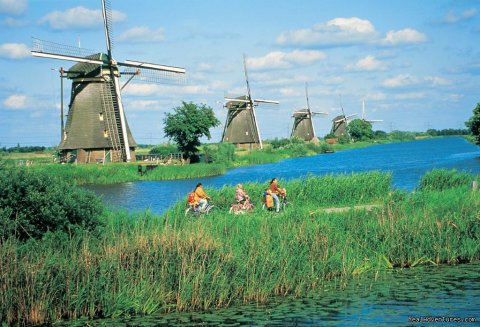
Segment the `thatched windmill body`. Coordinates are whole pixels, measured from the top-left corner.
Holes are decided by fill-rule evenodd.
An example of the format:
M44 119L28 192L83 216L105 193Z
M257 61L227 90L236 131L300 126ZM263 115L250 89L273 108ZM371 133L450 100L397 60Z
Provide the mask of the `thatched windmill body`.
M349 122L350 118L355 116L358 114L345 115L342 102L340 100L342 114L333 118L332 122L332 126L331 133L335 135L337 137L350 137L347 127Z
M241 96L234 98L225 98L226 103L224 105L228 110L226 121L222 135L222 142L227 142L235 144L238 147L253 149L254 148L263 148L262 141L255 112L255 107L262 103L277 104L280 102L274 100L252 99L249 83L245 55L244 57L244 69L246 82L247 92L246 96Z
M305 82L305 89L306 101L307 105L306 108L300 109L294 112L292 116L294 119L293 127L292 128L291 137L296 137L302 139L306 141L312 141L316 137L312 117L316 115L329 115L325 112L312 112L310 108L308 93L308 86Z
M135 152L136 144L128 125L124 112L121 91L133 77L140 76L140 80L145 81L156 82L166 79L175 79L184 75L186 69L128 60L119 63L113 59L110 33L111 27L111 10L108 0L102 0L102 8L107 50L106 54L100 53L94 54L83 49L61 45L50 42L34 39L32 52L33 56L78 62L67 71L61 70L61 74L66 73L66 77L72 81L71 96L66 126L62 128L62 137L59 148L64 158L74 158L77 163L113 162L130 161L135 160ZM131 77L121 87L119 79L122 75ZM125 68L125 72L120 72L119 67Z

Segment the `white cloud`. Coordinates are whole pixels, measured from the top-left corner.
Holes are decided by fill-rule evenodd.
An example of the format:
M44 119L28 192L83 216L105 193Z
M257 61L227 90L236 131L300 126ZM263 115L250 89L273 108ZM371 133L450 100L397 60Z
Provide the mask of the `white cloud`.
M93 28L101 25L103 21L103 16L101 10L97 9L90 9L80 6L63 11L55 11L48 14L43 17L40 22L48 24L53 30L60 30L80 28ZM126 15L120 12L112 10L112 19L114 22L126 20Z
M402 100L419 99L423 98L427 95L423 92L412 92L408 93L403 93L394 95L394 98L398 100Z
M286 32L277 37L277 44L304 45L321 45L344 44L349 44L367 42L371 41L376 38L376 33L373 24L367 20L353 17L351 18L336 18L331 20L326 23L317 24L310 28L291 31Z
M164 28L159 28L155 30L152 30L147 27L143 26L137 26L139 27L134 27L122 33L118 38L119 41L126 41L134 43L156 43L163 42L165 39L164 32Z
M354 64L348 65L346 66L346 70L351 71L383 71L387 69L387 65L374 57L370 55L366 57L359 60Z
M385 93L379 92L378 93L374 93L366 95L365 98L366 101L379 101L387 99L387 97Z
M29 22L27 21L22 20L13 18L12 17L8 17L4 19L3 24L5 26L10 27L14 27L14 28L18 27L22 27L28 25Z
M30 50L25 44L17 43L5 43L0 45L0 57L10 59L23 59L29 57L30 57Z
M445 17L442 22L447 24L451 24L471 19L477 15L477 10L473 8L466 10L459 15L455 14L453 11L449 11L447 15Z
M11 96L4 100L3 104L6 108L11 109L23 109L27 107L27 96L23 95L11 95Z
M161 96L166 95L172 95L195 94L200 94L211 93L210 89L208 85L196 85L178 86L168 85L146 84L142 84L132 84L125 88L124 94L134 95L139 96L144 96L157 95Z
M418 77L407 74L402 74L389 79L387 79L383 82L383 86L390 88L396 88L408 86L417 84L419 83L419 79Z
M21 14L26 10L28 6L27 4L27 0L0 0L0 13L12 14L17 15Z
M389 31L383 41L384 44L391 45L412 44L426 42L427 38L424 34L410 28L406 28L398 31Z
M434 87L450 85L451 83L450 81L441 77L433 76L428 76L421 78L422 77L413 76L409 74L402 74L389 79L387 79L383 82L383 86L390 88L396 88L405 87L409 86L422 84Z
M308 65L320 60L323 60L326 56L323 52L314 50L297 50L290 52L285 52L277 51L271 52L262 57L254 58L248 58L247 63L248 67L253 69L276 68L289 68L296 64L297 65Z
M451 83L450 81L441 77L432 76L428 76L423 79L428 83L432 85L430 86L441 86L450 85Z
M282 88L279 90L281 95L286 96L298 96L302 93L297 90L298 89L290 88Z

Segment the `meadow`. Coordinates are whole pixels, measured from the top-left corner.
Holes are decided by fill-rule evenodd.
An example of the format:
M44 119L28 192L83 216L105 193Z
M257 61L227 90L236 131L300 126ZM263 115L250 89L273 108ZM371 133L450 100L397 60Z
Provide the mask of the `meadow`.
M254 213L236 216L227 213L229 205L233 200L234 188L228 187L218 190L207 190L214 200L217 208L207 215L196 218L184 216L185 202L179 202L161 217L146 212L134 215L123 212L106 212L104 216L105 225L100 234L87 232L72 234L58 233L46 234L44 238L22 242L12 238L2 239L0 246L0 288L3 298L0 304L0 320L7 323L32 324L84 318L116 317L161 312L203 310L245 303L265 303L274 296L308 297L320 296L325 286L334 283L340 288L364 273L427 265L455 264L478 261L480 257L480 195L469 187L475 176L453 171L440 170L427 173L415 192L409 193L390 189L390 174L375 172L336 176L310 177L280 183L287 188L291 204L285 211L274 213L262 210L258 195L267 185L244 184L256 205ZM338 213L327 213L323 208L352 206L360 204L377 204L378 208L371 210L350 210Z

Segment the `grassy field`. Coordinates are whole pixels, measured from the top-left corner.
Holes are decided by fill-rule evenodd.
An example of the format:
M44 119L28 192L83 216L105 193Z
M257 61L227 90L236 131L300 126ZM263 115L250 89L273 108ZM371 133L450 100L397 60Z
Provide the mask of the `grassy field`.
M0 320L8 323L35 324L68 319L110 317L158 312L198 310L234 305L238 303L267 302L271 296L300 296L320 295L325 284L335 280L338 285L344 285L360 274L402 267L411 267L422 264L435 265L478 261L480 257L480 195L469 188L473 176L447 171L431 172L422 179L421 188L412 193L392 191L390 187L390 175L376 172L338 176L310 177L285 183L292 204L278 214L261 210L259 196L265 185L245 184L256 205L255 212L237 217L227 213L235 191L230 187L208 191L218 207L209 215L198 218L184 217L184 203L179 203L161 217L147 213L132 215L112 211L105 217L107 225L101 236L83 235L50 235L42 240L23 243L5 239L0 245L0 290L3 295L0 304ZM371 211L353 210L341 213L326 213L322 208L337 206L351 206L359 204L378 204L379 208ZM440 188L432 187L442 180Z

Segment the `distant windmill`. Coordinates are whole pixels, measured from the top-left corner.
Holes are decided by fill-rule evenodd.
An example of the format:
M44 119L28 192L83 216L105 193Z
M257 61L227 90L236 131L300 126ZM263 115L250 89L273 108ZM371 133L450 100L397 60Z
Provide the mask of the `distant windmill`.
M349 121L350 118L357 115L358 114L354 114L347 116L346 117L343 107L343 105L340 97L340 102L342 113L343 114L336 117L332 120L332 128L331 133L335 134L336 137L343 137L345 136L350 137L349 133L347 128Z
M305 91L307 107L303 109L300 109L294 112L292 116L294 118L294 122L291 134L291 137L295 137L300 138L306 141L310 141L316 137L312 117L316 115L329 115L325 112L312 112L310 108L308 93L308 86L305 82Z
M107 50L107 54L97 53L76 47L67 46L41 40L33 39L32 56L65 60L78 62L65 72L67 78L72 80L71 96L67 120L59 147L64 156L73 155L79 163L102 162L109 161L113 162L130 161L135 159L134 155L136 144L128 126L124 112L121 91L133 77L138 76L141 81L154 82L159 82L166 79L177 80L185 74L185 69L143 62L127 60L121 63L114 60L112 55L111 26L112 16L109 0L101 0ZM131 76L121 87L119 79L120 75ZM120 72L119 67L125 67L126 72Z
M370 123L381 122L383 122L383 120L376 120L366 119L365 110L365 100L362 100L362 120L363 120Z
M227 117L222 136L222 142L227 142L235 144L238 147L259 148L263 148L262 140L260 134L255 112L255 107L260 103L278 104L278 101L259 99L252 99L247 72L246 57L244 56L243 60L247 91L247 95L234 98L225 97L226 102L224 106L228 109Z

